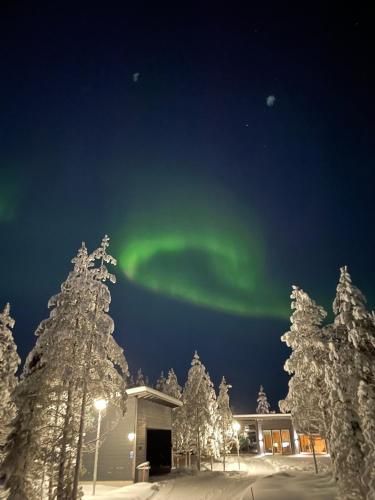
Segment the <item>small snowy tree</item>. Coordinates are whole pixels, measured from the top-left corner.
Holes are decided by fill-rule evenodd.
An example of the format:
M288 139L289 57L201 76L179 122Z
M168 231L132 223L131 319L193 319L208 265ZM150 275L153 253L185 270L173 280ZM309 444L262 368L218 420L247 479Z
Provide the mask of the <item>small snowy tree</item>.
M190 438L189 451L197 454L197 467L200 471L201 462L201 458L204 453L210 455L215 452L214 445L214 433L216 422L216 413L217 409L216 396L211 380L204 366L201 362L197 353L195 352L188 375L187 381L184 388L183 397L185 420L188 430L188 434Z
M219 394L217 400L217 424L219 432L219 440L220 452L223 457L223 470L226 471L226 456L231 450L235 436L235 433L233 429L233 416L231 411L228 391L231 386L227 384L223 375L219 388Z
M256 413L261 414L268 414L269 412L270 405L268 402L266 394L262 385L261 384L259 391L257 400L257 404Z
M161 373L156 383L155 388L157 390L162 391L160 392L165 392L166 379L162 370Z
M16 375L17 370L20 363L20 359L17 353L17 349L13 337L11 329L14 327L15 321L10 315L10 306L7 302L2 313L0 313L0 398L1 402L0 411L0 463L2 462L3 454L3 448L11 428L10 425L16 414L16 407L13 398L13 393L18 381Z
M126 380L126 384L127 388L131 388L135 386L134 378L133 377L129 370L128 373Z
M141 368L139 368L137 373L137 377L135 383L135 385L136 387L148 385L146 383L146 380L144 376Z
M171 368L168 373L167 379L166 379L164 388L164 392L169 395L177 399L181 399L182 391L182 389L178 382L178 380L173 368Z

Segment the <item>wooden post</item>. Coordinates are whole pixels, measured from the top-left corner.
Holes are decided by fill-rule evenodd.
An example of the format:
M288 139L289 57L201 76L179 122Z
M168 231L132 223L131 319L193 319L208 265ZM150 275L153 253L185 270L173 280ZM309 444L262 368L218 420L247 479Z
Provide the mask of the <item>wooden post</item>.
M226 469L226 444L225 433L224 426L222 430L223 444L223 471L227 470Z
M310 443L312 447L313 456L315 471L316 474L318 474L318 468L316 456L315 450L314 439L310 433L309 435Z

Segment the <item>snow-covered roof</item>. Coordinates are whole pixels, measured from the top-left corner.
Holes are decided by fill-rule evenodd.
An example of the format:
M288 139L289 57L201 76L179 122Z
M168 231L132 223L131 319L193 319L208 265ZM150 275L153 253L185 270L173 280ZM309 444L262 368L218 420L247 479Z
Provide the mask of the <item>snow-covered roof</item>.
M256 413L254 414L241 414L233 415L234 418L241 419L241 418L260 419L284 418L290 419L292 414L288 413L276 413L260 414Z
M182 402L175 398L155 389L145 386L138 386L140 387L135 387L127 389L126 392L128 396L133 396L138 398L147 399L169 407L174 408L182 406Z

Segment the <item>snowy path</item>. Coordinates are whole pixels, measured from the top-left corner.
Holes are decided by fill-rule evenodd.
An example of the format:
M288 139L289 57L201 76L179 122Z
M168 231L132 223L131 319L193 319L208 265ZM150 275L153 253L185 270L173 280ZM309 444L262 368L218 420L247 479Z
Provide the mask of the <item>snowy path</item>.
M206 471L198 473L186 475L178 478L159 483L160 488L159 492L154 496L155 500L206 500L251 499L251 484L257 480L255 476L248 477L245 473L229 472L225 474L221 472L214 472Z
M98 493L96 497L85 495L84 499L133 500L253 500L251 488L253 490L254 500L335 500L335 489L330 472L330 463L328 457L320 457L319 462L321 471L317 476L313 471L313 465L311 457L270 457L241 457L241 471L237 471L237 463L234 457L228 465L231 470L225 473L221 472L221 464L216 464L214 472L209 470L200 472L185 470L176 471L167 476L159 477L155 483L141 483L120 488L103 487L98 489Z

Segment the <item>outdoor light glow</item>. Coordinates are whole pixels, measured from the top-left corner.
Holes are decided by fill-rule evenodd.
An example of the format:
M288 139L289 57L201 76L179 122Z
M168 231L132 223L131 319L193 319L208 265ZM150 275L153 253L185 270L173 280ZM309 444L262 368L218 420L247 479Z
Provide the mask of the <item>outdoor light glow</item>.
M128 434L128 440L132 442L135 439L136 435L134 432L132 432Z
M94 403L95 408L99 411L104 410L107 406L107 401L103 399L97 399L99 400L95 400Z
M235 421L232 423L232 427L236 432L240 430L241 426L239 422Z
M155 193L141 193L142 205L136 205L130 209L120 238L123 242L118 249L119 264L127 278L149 289L190 303L234 314L261 317L289 317L288 303L283 304L278 297L283 297L282 292L278 293L275 281L270 281L266 274L265 252L258 224L248 213L245 217L242 208L229 199L227 193L209 186L205 189L189 186L188 180L183 189L171 185L171 191Z

